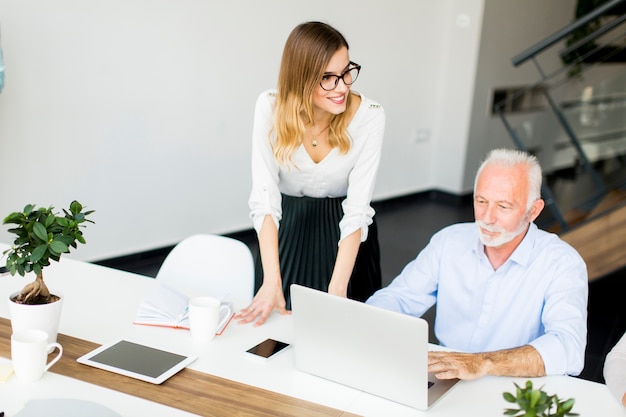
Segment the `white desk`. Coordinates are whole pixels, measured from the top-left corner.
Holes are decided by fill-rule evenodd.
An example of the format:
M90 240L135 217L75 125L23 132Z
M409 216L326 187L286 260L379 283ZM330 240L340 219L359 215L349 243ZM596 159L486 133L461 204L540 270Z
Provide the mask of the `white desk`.
M391 415L396 416L502 416L502 410L509 405L502 398L502 391L514 391L513 381L524 385L526 378L485 377L475 381L463 381L427 412L421 412L296 370L293 365L293 352L289 349L266 363L247 358L244 353L250 347L269 336L287 342L292 342L291 317L273 313L265 325L258 327L231 322L222 335L204 347L194 345L188 331L136 325L132 324L139 303L155 284L154 279L69 259L62 259L61 263L52 265L45 272L45 279L52 290L59 289L65 296L60 328L61 333L102 344L121 337L180 353L196 353L199 357L189 368L206 373L363 416ZM610 394L606 386L576 378L561 376L534 379L536 387L543 385L545 391L563 398L575 397L576 401L574 411L583 416L626 416L626 411ZM6 299L11 293L19 290L27 282L23 277L0 276L0 299ZM121 398L115 403L123 408L127 406L129 411L122 415L134 415L134 398ZM47 375L39 383L52 386L60 376ZM0 302L0 317L8 317L8 302ZM10 384L0 388L2 394L8 388L12 389Z

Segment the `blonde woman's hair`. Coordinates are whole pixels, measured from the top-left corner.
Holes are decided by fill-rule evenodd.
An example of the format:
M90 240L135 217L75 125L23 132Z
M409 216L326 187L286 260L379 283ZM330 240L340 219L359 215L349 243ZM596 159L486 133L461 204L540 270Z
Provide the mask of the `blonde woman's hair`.
M342 47L349 48L347 41L338 31L327 24L319 22L308 22L299 25L292 31L286 42L282 57L278 82L278 92L275 106L272 132L277 136L272 150L279 164L291 164L293 153L301 144L308 126L313 125L313 109L312 98L333 55ZM346 153L350 148L351 142L347 132L349 121L345 112L331 117L328 136L331 147L338 147L341 153ZM347 96L347 108L350 108L351 94Z

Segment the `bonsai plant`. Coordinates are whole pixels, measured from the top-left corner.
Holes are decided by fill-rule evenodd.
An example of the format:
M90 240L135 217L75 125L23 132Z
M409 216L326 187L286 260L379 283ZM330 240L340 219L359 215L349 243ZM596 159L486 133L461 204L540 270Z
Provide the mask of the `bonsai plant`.
M572 398L562 401L555 395L549 395L541 389L533 389L533 385L531 381L527 381L524 389L514 383L516 390L516 396L506 391L503 394L504 399L508 402L517 404L518 409L505 409L504 415L508 416L523 417L554 417L577 416L578 414L570 412L574 406L575 400Z
M94 211L83 211L83 206L77 201L73 201L63 215L54 214L53 207L45 208L37 208L31 204L25 206L23 212L13 212L4 219L3 224L12 224L16 226L7 230L17 236L9 249L3 252L7 257L6 266L11 275L19 274L23 276L33 271L36 275L35 280L26 285L22 290L12 301L22 304L46 304L58 300L58 296L51 294L43 279L43 269L50 264L50 260L59 261L62 254L70 252L70 247L77 248L77 243L86 243L81 230L85 222L94 223L86 217Z

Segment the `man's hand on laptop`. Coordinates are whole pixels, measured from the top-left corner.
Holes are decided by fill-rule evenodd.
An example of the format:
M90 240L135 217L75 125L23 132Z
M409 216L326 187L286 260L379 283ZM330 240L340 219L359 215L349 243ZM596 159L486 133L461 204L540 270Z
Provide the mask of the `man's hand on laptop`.
M484 361L480 354L475 354L452 352L432 351L428 353L428 373L434 373L438 379L451 379L455 378L462 379L476 379L486 374L486 366L484 366Z
M235 317L239 324L244 324L252 322L258 318L253 326L259 326L265 323L271 312L275 308L282 314L290 314L291 312L287 310L284 295L280 286L276 286L264 283L259 290L250 305L239 312Z
M487 374L501 376L536 377L545 376L545 369L542 357L535 348L530 345L526 345L515 348L481 353L469 353L434 351L428 352L428 373L434 373L438 379L450 379L455 378L468 380L475 379Z

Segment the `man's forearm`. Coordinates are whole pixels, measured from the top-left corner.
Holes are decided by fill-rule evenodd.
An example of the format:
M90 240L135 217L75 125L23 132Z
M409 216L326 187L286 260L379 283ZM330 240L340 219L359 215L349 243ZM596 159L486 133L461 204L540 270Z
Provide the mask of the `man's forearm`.
M527 377L537 377L545 375L545 368L542 358L535 348L529 345L525 345L517 348L481 353L466 353L439 351L429 353L429 371L435 374L437 378L446 379L456 378L463 379L475 379L484 375Z
M537 350L530 345L525 345L517 348L481 353L486 366L487 374L502 376L527 377L536 377L545 376L545 369L543 359Z

